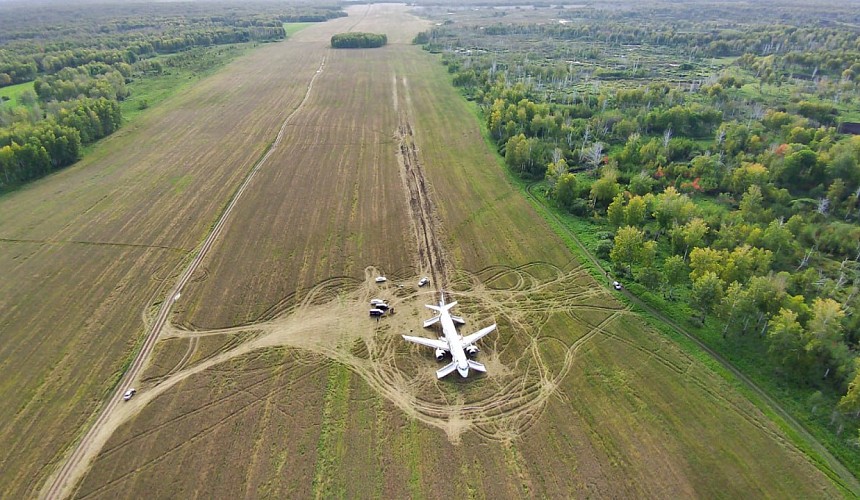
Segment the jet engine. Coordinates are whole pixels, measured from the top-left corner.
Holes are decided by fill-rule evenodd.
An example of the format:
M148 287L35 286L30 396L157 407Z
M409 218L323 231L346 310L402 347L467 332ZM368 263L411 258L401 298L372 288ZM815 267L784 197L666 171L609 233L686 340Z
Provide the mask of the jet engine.
M473 344L472 345L466 346L464 350L469 357L473 357L476 356L479 350L478 347Z
M435 357L437 361L441 361L445 358L446 351L442 349L436 349L435 352Z

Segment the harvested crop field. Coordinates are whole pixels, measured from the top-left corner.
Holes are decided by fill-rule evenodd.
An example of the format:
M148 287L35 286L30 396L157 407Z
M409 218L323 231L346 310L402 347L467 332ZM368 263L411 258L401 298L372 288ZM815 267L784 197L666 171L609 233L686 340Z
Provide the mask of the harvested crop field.
M133 215L147 229L139 235L122 223L127 197L144 197L145 188L84 214L49 215L15 226L0 223L0 235L42 241L14 243L19 250L0 254L11 261L27 258L15 272L52 275L58 289L67 278L47 268L46 239L83 240L89 233L51 235L52 226L97 233L99 216L117 221L116 234L167 248L108 248L132 256L127 272L130 292L114 291L113 312L86 336L67 326L69 372L91 393L71 405L46 405L54 414L41 416L26 399L18 421L35 422L42 433L56 431L60 412L79 412L69 428L78 429L111 384L105 381L129 351L153 311L242 178L277 135L280 139L227 219L217 240L182 292L132 400L119 406L103 427L104 444L67 492L79 497L192 496L355 497L670 496L837 496L841 492L764 414L700 362L647 326L592 278L510 183L482 139L474 116L435 57L407 44L423 25L398 5L351 7L349 17L305 29L286 42L261 48L203 84L260 85L254 98L237 91L246 106L236 123L267 119L248 133L259 138L219 153L239 163L197 163L178 145L159 147L162 156L182 155L190 176L212 169L213 178L181 193L164 193L167 171L160 184L148 178L151 215ZM426 273L455 299L470 331L496 321L500 328L481 342L486 376L436 381L433 352L401 341L400 334L418 330L436 294L415 284ZM40 196L76 185L81 197L126 187L126 170L146 169L136 164L117 171L97 162L130 156L146 133L130 129L93 162L59 174L13 196ZM41 440L27 462L1 483L5 494L34 492L74 435ZM330 34L349 30L385 32L393 43L381 49L337 52L326 47ZM225 111L197 100L195 89L167 109L186 106L209 125ZM120 279L82 262L80 286L99 275L106 296ZM388 299L397 312L377 322L367 318L367 301L376 297ZM98 296L73 306L81 318L90 318L106 300ZM54 363L37 345L27 347L45 376ZM110 352L82 355L101 336L111 337ZM207 137L211 146L236 134L222 130ZM147 127L175 118L158 109ZM59 292L46 298L57 308L70 299ZM4 429L0 444L13 443L16 436ZM34 333L20 331L17 348ZM381 285L373 279L383 272L390 280Z
M118 379L145 327L143 315L156 303L205 235L236 187L277 132L277 127L301 100L308 81L320 65L318 55L266 46L229 66L226 70L177 96L99 144L94 152L76 165L0 198L0 311L0 331L4 332L0 353L0 397L4 402L0 411L0 497L32 497L63 454L77 438Z
M82 497L127 495L135 491L192 491L205 496L441 496L441 492L463 496L715 496L761 491L768 495L836 495L835 487L763 414L714 373L655 332L598 286L509 183L483 142L473 116L433 57L405 44L349 53L325 49L329 34L350 29L382 32L410 17L392 6L354 7L349 18L310 28L292 40L325 53L325 64L301 110L290 119L284 139L234 211L217 245L177 305L172 325L162 333L162 343L172 345L154 358L158 382L146 385L76 491ZM398 335L417 329L435 295L414 285L418 277L429 273L461 303L458 310L474 329L496 320L500 330L482 344L489 373L476 379L435 381L433 354L403 342ZM397 313L378 322L366 318L366 304L373 296L389 299ZM213 342L217 349L212 356L197 357L195 342ZM374 283L380 273L390 277L386 284Z

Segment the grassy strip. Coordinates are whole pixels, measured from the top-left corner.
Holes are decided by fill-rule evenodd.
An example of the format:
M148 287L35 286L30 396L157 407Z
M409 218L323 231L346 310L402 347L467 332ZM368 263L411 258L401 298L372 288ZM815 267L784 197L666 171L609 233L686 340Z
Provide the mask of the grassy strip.
M244 54L258 44L246 43L197 48L175 54L161 56L151 59L162 63L166 69L162 74L139 76L126 86L130 92L130 97L120 103L124 122L131 123L149 108L158 104L182 90L211 75L236 58ZM181 65L169 67L170 59L181 57L188 62Z
M632 305L649 324L672 340L687 354L695 358L719 375L741 394L745 396L783 431L793 444L805 453L815 465L848 494L857 494L856 487L834 469L832 463L816 448L816 444L832 453L841 464L848 464L850 474L858 469L855 454L825 427L811 419L796 391L781 387L760 361L747 350L732 348L730 343L716 341L723 338L715 322L701 328L690 322L691 314L688 306L674 302L667 303L636 283L628 285L634 300L619 294L619 299ZM521 179L505 167L503 158L497 154L497 163L505 172L512 185L516 186L554 231L587 268L592 276L605 287L609 286L608 262L594 256L593 251L598 241L596 234L608 230L603 226L562 212L547 199L539 194L540 189L532 189L539 184ZM488 147L495 151L496 147L477 106L473 104L472 108Z
M333 363L330 367L324 402L321 430L317 448L317 457L313 482L313 494L315 498L345 497L345 491L333 484L334 469L345 452L345 432L349 395L350 378L351 372L347 367L338 363Z
M288 39L293 35L302 30L317 23L305 22L297 22L293 23L284 23L283 27L285 31L287 39Z

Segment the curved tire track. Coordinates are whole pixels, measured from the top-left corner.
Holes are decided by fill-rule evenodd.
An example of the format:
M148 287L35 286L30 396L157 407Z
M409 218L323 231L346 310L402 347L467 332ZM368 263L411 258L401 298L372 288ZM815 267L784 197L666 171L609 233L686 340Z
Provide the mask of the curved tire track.
M830 479L856 496L860 496L860 482L855 475L822 444L797 420L774 399L726 359L701 341L683 327L640 299L625 288L621 292L625 298L642 310L647 312L688 339L715 360L762 400L765 404L785 422L794 429L807 444L818 453L825 463L821 463L810 457L810 461L815 462ZM538 205L546 215L553 218L558 225L571 239L595 268L605 273L602 267L595 257L583 244L575 233L566 228L558 216L548 210L532 192L535 183L531 183L526 186L526 192L534 204ZM608 282L602 282L601 287L608 288Z
M326 60L324 55L320 65L311 78L302 101L284 120L273 143L256 163L234 195L195 256L185 269L162 303L157 316L145 338L142 347L108 399L97 419L54 474L49 477L39 494L39 498L65 498L71 495L92 461L104 445L109 437L104 435L104 428L121 399L120 396L131 386L146 364L165 324L178 295L194 274L222 231L231 213L257 173L281 143L292 117L303 108L311 93L315 79L323 72Z

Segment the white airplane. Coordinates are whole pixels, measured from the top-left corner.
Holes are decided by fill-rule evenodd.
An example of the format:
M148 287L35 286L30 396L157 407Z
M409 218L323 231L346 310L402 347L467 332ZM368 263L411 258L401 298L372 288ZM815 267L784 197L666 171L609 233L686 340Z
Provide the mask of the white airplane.
M443 335L438 340L421 337L417 337L402 335L405 340L436 349L435 354L437 361L442 361L447 353L452 356L452 362L436 372L438 378L440 379L451 373L456 369L463 378L467 377L470 369L486 373L485 365L468 358L477 354L478 348L473 343L496 329L496 324L491 325L465 337L461 337L455 328L455 322L461 325L466 323L461 317L450 315L450 309L457 305L456 301L446 305L443 293L438 306L426 305L426 307L439 313L432 318L424 321L425 328L437 323L441 324Z

